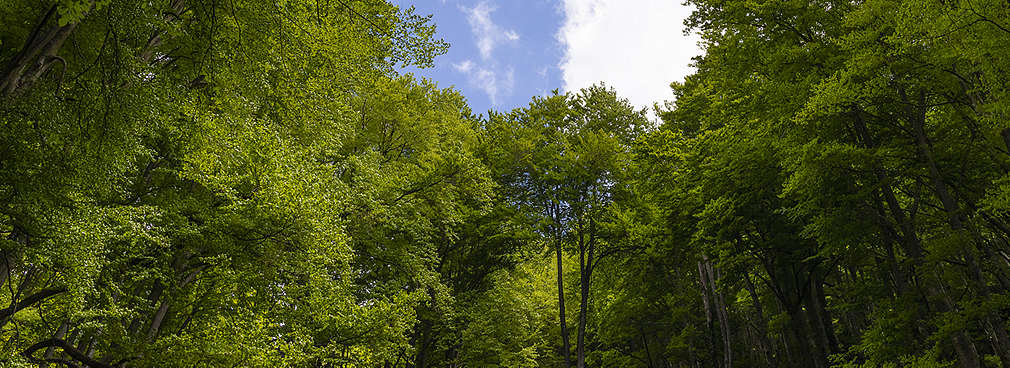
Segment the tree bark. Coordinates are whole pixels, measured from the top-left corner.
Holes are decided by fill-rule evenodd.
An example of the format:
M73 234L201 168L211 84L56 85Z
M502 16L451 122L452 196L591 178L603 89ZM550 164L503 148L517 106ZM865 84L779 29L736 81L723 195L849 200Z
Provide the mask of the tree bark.
M732 368L733 356L731 332L729 322L728 312L723 293L718 290L718 280L722 279L718 269L714 269L711 263L707 263L710 283L712 288L716 313L720 326L720 330L722 338L723 348L723 363L726 368Z
M420 340L417 346L417 350L414 361L412 366L416 368L422 368L427 367L427 358L431 343L431 335L433 324L429 318L422 318L420 329Z
M44 348L53 347L60 347L66 354L90 368L114 368L112 365L95 360L81 352L66 341L54 338L41 341L31 346L22 353L28 360L34 363L46 363L48 361L34 357L35 352Z
M924 262L924 251L913 224L898 201L889 181L887 174L879 163L873 162L873 169L880 184L880 191L892 217L898 225L900 232L899 239L905 254L909 256L913 262L912 274L916 274L916 269L920 269ZM965 337L963 332L958 332L952 339L952 343L959 357L962 368L976 368L980 366L978 355L974 345ZM934 285L926 285L925 290L927 306L940 313L951 311L951 304L946 301L946 295ZM864 147L868 149L875 149L876 145L870 134L860 111L854 110L854 127ZM941 278L936 282L942 282ZM935 302L929 299L940 301Z
M21 255L21 249L15 249L10 251L3 249L0 259L0 287L4 286L11 277L16 265L20 261ZM15 222L9 235L8 239L18 244L20 248L27 249L30 245L30 237L26 230Z
M646 360L649 368L654 368L655 366L653 362L653 359L651 351L648 340L644 331L640 324L638 328L642 342L644 348L646 353Z
M771 343L767 333L767 321L764 314L763 308L755 287L750 277L749 273L745 273L744 278L746 283L745 285L752 299L754 305L757 321L754 323L757 329L758 339L759 344L758 348L767 366L772 367L776 365L771 353Z
M590 216L588 229L589 233L589 241L585 241L584 227L580 225L579 230L580 266L580 304L577 337L577 368L585 368L585 339L591 280L594 265L595 233L595 225L594 220Z
M827 309L826 297L823 286L823 282L817 282L814 286L812 297L815 302L814 308L822 322L822 328L824 329L828 342L828 346L829 350L833 355L841 352L837 338L834 332L833 321L830 313Z
M932 144L925 130L925 95L920 95L918 103L912 103L903 88L899 87L898 92L905 107L907 118L913 129L919 153L924 162L934 186L934 191L940 200L951 229L955 232L964 231L966 218L959 203L950 191L936 161L932 148ZM968 268L968 277L980 296L988 296L987 285L982 277L980 267L971 247L966 247L963 252ZM1000 333L994 331L992 344L996 347L996 352L1004 366L1010 366L1010 341L1006 341L1007 335L1005 329ZM989 313L981 318L985 324L997 326L1002 324L995 321L1000 319ZM973 233L978 247L985 247L977 233ZM966 364L979 364L969 359Z
M70 319L67 319L59 326L56 332L53 336L54 339L64 339L66 334L68 331L70 323ZM53 359L55 352L55 346L51 346L45 349L43 356L43 360L48 360Z
M49 69L55 63L62 62L66 68L65 61L57 55L63 44L79 23L71 22L62 26L57 25L47 26L53 18L58 18L57 5L54 4L48 9L34 29L20 51L6 66L0 79L0 96L7 97L31 85Z
M561 235L557 228L557 215L558 211L557 204L552 204L552 216L555 221L554 236L557 272L557 282L559 306L559 319L563 345L562 346L565 365L566 368L571 367L571 359L570 354L571 350L569 336L566 321L565 300L564 293L563 270L562 242Z
M149 39L138 55L140 60L145 63L150 63L156 49L159 46L163 43L162 35L166 32L157 29ZM171 11L166 13L164 17L165 21L171 21L178 20L185 8L185 0L171 0L170 5Z
M789 316L789 322L786 329L786 339L787 349L790 359L790 365L796 367L819 367L814 362L812 355L816 355L813 350L814 346L810 346L806 336L805 326L805 320L801 308L797 307L793 310L787 310L786 312Z
M714 341L714 326L713 322L714 316L710 282L707 270L707 257L703 256L703 260L698 261L698 268L699 282L702 293L703 304L706 320L705 334L709 349L712 359L713 367L721 366L716 349L716 345Z
M153 341L157 335L167 315L172 299L172 292L167 293L162 293L163 297L158 309L153 318L147 336L149 341ZM179 282L177 290L183 288L196 279L199 274L210 265L202 264L189 271ZM190 254L183 254L176 263L175 268L177 272L182 273L189 263Z
M153 283L151 290L148 294L147 298L150 304L150 308L155 308L158 304L158 303L166 289L166 285L161 281L156 279ZM128 334L132 335L139 334L146 312L140 312L140 314L133 319L127 329Z
M163 297L159 307L152 320L152 322L147 335L148 341L153 341L157 335L159 330L161 326L164 321L171 303L171 293L166 293Z
M721 276L706 256L703 256L703 260L698 262L699 270L699 274L702 286L704 299L703 303L705 307L709 333L712 334L714 329L713 317L719 325L719 334L721 338L722 352L721 358L717 359L717 366L732 367L733 358L731 329L730 328L727 308L723 294L719 291L717 283ZM712 344L712 351L714 356L716 356L715 344Z
M67 291L66 289L61 287L62 288L51 288L43 289L22 299L14 299L7 308L0 310L0 327L4 326L9 322L11 317L18 312L26 308L41 302L51 297Z
M823 346L819 343L818 334L814 326L815 321L809 318L809 305L806 310L801 306L797 306L791 315L791 328L797 336L798 341L805 349L793 352L800 355L800 361L804 361L805 366L823 368L827 368L827 355Z

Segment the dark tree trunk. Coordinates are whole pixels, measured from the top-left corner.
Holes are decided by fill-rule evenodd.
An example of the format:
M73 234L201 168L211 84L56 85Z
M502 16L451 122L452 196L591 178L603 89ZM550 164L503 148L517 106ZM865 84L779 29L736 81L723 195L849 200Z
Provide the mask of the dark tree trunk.
M158 304L158 303L166 289L166 285L159 280L155 280L147 297L151 309L155 308ZM134 335L140 332L141 325L146 318L146 312L141 312L139 316L134 317L127 329L127 331L130 335Z
M585 347L587 318L589 306L589 302L591 279L594 266L595 248L595 221L590 217L588 229L589 233L589 238L586 242L584 230L586 230L583 226L579 225L579 238L578 240L580 252L580 304L577 337L577 360L576 364L577 368L585 368Z
M715 327L713 323L713 319L719 324L719 335L721 338L722 356L717 359L716 366L731 367L733 363L732 336L729 321L727 308L723 294L718 289L719 271L715 269L709 260L703 256L703 260L698 263L700 280L704 298L703 303L705 307L708 326L709 335L714 334ZM716 352L716 344L711 344L713 356L719 356Z
M799 359L807 359L804 366L823 368L827 368L827 352L823 342L826 341L817 327L818 322L813 315L812 308L808 305L804 308L801 303L791 312L790 319L791 317L790 326L796 335L799 344L804 348L794 353L803 356Z
M726 368L731 368L733 364L733 360L732 339L727 307L723 293L718 290L718 280L721 279L718 269L714 269L710 262L708 268L710 283L713 288L713 293L717 318L719 321L723 347L723 363Z
M790 356L791 366L800 367L821 367L815 363L816 358L811 355L816 355L814 348L808 339L802 309L798 307L793 310L787 312L790 318L786 331L789 348L788 350Z
M925 120L926 116L925 97L921 94L918 103L912 103L903 88L898 88L899 95L905 107L907 118L911 125L920 155L928 171L934 187L934 192L940 200L950 226L954 232L960 232L965 230L965 216L958 202L949 189L934 156L931 142L925 130ZM987 287L982 277L980 268L974 253L970 247L965 247L963 254L968 266L968 277L970 282L981 296L988 295ZM1003 329L1002 333L993 333L992 338L992 344L996 347L996 351L1004 366L1010 366L1010 341L1006 340L1007 335ZM991 325L1002 325L996 321L1000 319L990 313L982 317L984 323ZM965 367L978 366L977 352L975 352L976 357L964 359L961 364ZM979 247L985 247L980 237L976 236L976 242ZM964 348L966 354L972 354L971 350ZM961 331L961 340L967 340ZM958 350L959 355L963 350Z
M64 339L67 332L69 328L70 323L69 319L63 322L58 328L56 332L53 336L54 339ZM43 356L43 360L48 360L53 358L55 353L55 346L51 346L45 349Z
M561 243L560 239L556 239L556 247L555 245L557 268L557 282L558 292L559 314L560 326L563 345L562 345L565 367L571 367L570 344L566 321L563 274L563 263Z
M419 332L420 336L420 340L417 345L417 350L412 367L417 368L422 368L427 367L427 360L430 349L432 337L432 332L433 322L428 318L422 318Z
M704 313L706 318L705 335L711 358L712 367L717 367L721 365L717 352L716 345L714 338L714 325L713 320L715 319L713 311L711 289L706 266L707 258L702 261L698 261L698 268L699 282L702 293Z
M6 65L0 78L0 96L4 97L9 96L31 85L55 64L61 62L66 69L65 60L57 56L62 46L79 23L71 22L65 25L49 25L58 19L57 7L54 3L43 15L19 52Z
M836 354L841 352L835 335L831 317L826 308L825 296L822 282L818 281L811 284L810 301L809 309L814 317L811 321L816 321L818 332L822 339L826 349L829 354Z
M1010 153L1010 128L1006 128L1002 130L1001 130L1000 134L1003 139L1005 147L1006 147L1008 153Z
M906 215L889 184L889 179L881 166L877 162L874 169L881 185L881 192L892 216L896 221L901 231L900 239L905 252L913 261L914 266L918 268L922 265L924 260L922 247L911 221ZM976 368L980 367L979 357L973 343L961 331L954 334L951 341L958 356L962 368ZM951 303L946 301L947 297L943 292L932 285L927 285L925 289L928 299L941 301L936 303L931 302L928 306L940 313L951 311ZM861 113L857 109L854 113L854 125L864 146L871 149L876 147L863 119ZM938 277L937 282L943 282Z
M588 297L588 279L584 277L588 275L583 271L583 282L580 283L580 302L579 317L577 331L577 343L576 352L577 356L576 363L576 367L581 368L585 368L585 340L587 317Z
M754 305L756 321L753 322L757 329L758 341L758 349L767 366L771 367L776 366L771 353L771 343L767 333L767 321L758 295L749 274L744 275L746 283L746 287L752 299Z
M648 340L644 331L639 324L638 329L639 333L642 340L642 343L646 353L646 358L647 364L649 368L655 368L652 355Z
M815 289L816 295L819 305L819 309L823 322L824 320L832 353L840 353L842 352L838 337L834 332L833 319L831 313L827 308L827 298L822 284L818 284Z
M53 296L66 292L67 290L61 287L62 288L46 288L22 298L17 298L11 302L7 308L0 310L0 327L4 326L9 322L11 317L18 312L24 309L39 303Z

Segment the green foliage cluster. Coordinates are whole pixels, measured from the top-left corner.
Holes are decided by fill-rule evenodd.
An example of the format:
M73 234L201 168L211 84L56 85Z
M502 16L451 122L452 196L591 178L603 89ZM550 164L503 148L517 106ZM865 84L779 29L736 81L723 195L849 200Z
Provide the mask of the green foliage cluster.
M696 73L672 87L676 99L658 107L658 123L605 85L533 98L527 107L475 117L460 93L396 71L403 66L429 67L448 45L435 37L431 19L378 0L205 1L10 0L0 5L0 344L0 365L16 367L755 367L1010 367L1010 103L1010 6L995 0L735 1L691 0L696 12L686 22L704 41Z
M694 347L708 356L700 359L719 366L909 366L1010 367L1010 339L1006 326L1009 264L1004 256L1010 235L1006 214L1000 210L1001 183L1007 172L1010 131L1005 120L1007 56L1010 34L1003 26L1010 18L1005 4L988 1L881 1L854 2L758 1L690 1L697 9L686 23L702 36L706 54L696 60L697 72L673 87L676 99L662 108L663 126L643 137L640 157L670 230L668 252L688 252L698 264L698 273L682 280L699 279L705 319L700 325L704 332Z

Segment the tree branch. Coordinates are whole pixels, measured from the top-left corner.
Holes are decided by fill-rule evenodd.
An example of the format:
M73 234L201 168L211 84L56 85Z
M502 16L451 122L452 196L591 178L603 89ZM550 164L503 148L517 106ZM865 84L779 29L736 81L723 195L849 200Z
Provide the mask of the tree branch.
M54 338L41 341L27 348L22 354L30 361L34 363L46 363L48 360L35 358L33 355L36 351L50 347L60 347L66 354L90 368L113 368L113 366L93 359L80 351L64 340ZM77 365L72 362L63 361L58 362L73 367Z
M47 288L19 300L14 300L7 308L0 310L0 327L4 326L14 314L26 308L42 301L48 298L67 291L65 288Z

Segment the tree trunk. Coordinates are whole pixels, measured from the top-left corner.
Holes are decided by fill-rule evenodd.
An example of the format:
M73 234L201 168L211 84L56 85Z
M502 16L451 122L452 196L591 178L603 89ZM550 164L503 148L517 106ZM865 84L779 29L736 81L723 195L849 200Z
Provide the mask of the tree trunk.
M556 243L555 249L556 253L557 271L557 280L559 307L559 316L563 347L563 354L566 368L571 367L570 344L566 321L565 300L564 293L563 268L562 247L560 239L555 239Z
M751 281L749 273L745 273L744 278L746 283L745 285L753 301L757 321L754 323L757 328L758 340L758 348L767 366L771 367L776 365L772 357L770 340L767 333L767 321L764 315L763 308L753 282Z
M708 268L709 277L713 290L714 302L716 311L716 315L719 321L723 345L723 363L726 368L732 368L733 356L731 336L727 307L725 303L724 295L717 288L718 279L721 279L718 269L714 269L710 262Z
M53 19L58 19L57 7L54 3L41 18L20 51L6 66L0 79L0 96L9 96L22 89L26 88L32 84L40 77L54 64L58 62L63 63L65 68L65 61L57 55L63 44L76 27L79 22L71 22L62 26L57 25L47 26Z
M161 326L164 321L171 303L171 293L165 293L159 307L152 320L152 322L147 335L148 341L153 341L157 335L159 330Z
M89 339L85 353L86 356L90 358L94 356L98 340L102 335L104 331L104 327L100 326L93 333Z
M732 338L727 308L723 294L719 291L717 283L721 276L718 270L713 267L707 256L703 256L703 260L698 263L700 280L703 292L703 296L709 335L714 334L713 318L719 323L719 334L721 338L722 352L722 357L717 359L716 366L731 367L733 363ZM717 356L716 351L716 344L711 344L713 356Z
M64 340L73 345L73 344L77 344L79 339L80 339L83 334L83 332L82 328L78 327L71 330L69 338L67 338Z
M47 288L22 298L17 298L11 302L7 308L0 310L0 327L5 326L10 320L13 315L22 310L29 307L42 302L51 297L68 291L64 288L60 287L61 288Z
M819 310L821 313L822 320L826 322L825 326L827 330L830 345L832 353L842 353L838 337L834 332L833 319L831 314L827 307L826 295L823 287L823 283L819 283L815 289L816 295L819 305Z
M818 281L811 284L810 303L809 307L814 317L813 321L817 322L817 328L824 341L828 353L833 354L837 354L841 352L838 345L837 339L835 335L831 317L826 308L826 299L823 288L823 283Z
M69 328L70 322L69 318L59 326L56 332L53 336L54 339L64 339L67 332ZM55 346L49 346L45 351L43 355L43 359L48 360L53 358L55 354Z
M14 262L11 258L9 252L6 250L0 250L0 287L3 287L8 279L9 279L12 272L12 265Z
M151 290L148 294L147 298L150 304L150 308L154 308L158 303L166 289L166 285L159 280L154 280ZM145 312L140 312L140 314L133 319L127 329L128 334L134 335L140 332L140 329L144 319Z
M21 249L13 250L3 250L0 259L0 287L4 286L7 281L10 280L13 272L21 258ZM8 239L18 244L19 248L26 249L30 246L30 237L26 230L16 223L14 223Z
M138 55L139 59L145 63L150 63L158 46L160 46L163 42L162 36L165 32L161 30L157 30L149 39ZM171 11L166 13L164 16L165 21L174 21L179 19L185 7L185 0L171 0L170 5Z
M803 356L803 359L808 359L805 366L821 368L827 368L827 354L824 347L819 341L819 333L815 327L816 321L809 318L811 313L809 306L805 309L801 306L796 308L791 318L793 318L791 325L797 335L799 341L805 349L796 353Z
M901 243L907 255L912 258L915 267L919 268L923 263L923 249L910 219L906 216L890 186L888 178L879 163L875 163L874 169L881 185L881 192L890 210L892 216L898 224L901 231ZM952 343L959 357L962 368L976 368L980 367L979 357L973 344L960 330L952 338ZM942 290L938 290L935 286L930 285L925 288L928 299L941 300L934 305L930 302L934 309L940 313L951 311L951 304L946 300L947 296ZM856 110L854 114L854 125L865 147L871 149L877 147L869 133L860 111ZM938 277L937 282L943 282ZM899 93L904 95L903 90Z
M711 288L707 270L707 257L703 256L703 260L698 261L698 267L699 283L702 292L703 304L706 320L705 334L710 353L712 359L713 367L721 366L721 362L718 362L718 355L716 349L716 345L714 341L714 326L713 322L714 316L712 302Z
M595 223L591 216L589 222L589 238L588 242L585 241L584 230L580 224L579 233L580 263L580 304L577 337L577 360L576 364L577 368L585 368L585 341L587 318L591 280L594 264L595 234Z
M790 319L786 329L786 339L787 349L790 359L790 366L797 367L816 367L812 356L814 351L807 340L803 316L802 309L797 306L794 310L787 310L786 312Z
M580 304L579 317L577 331L577 342L576 353L577 351L576 367L581 368L585 368L585 338L586 330L589 287L587 272L582 272L582 282L580 282Z
M653 357L650 349L648 340L640 324L638 328L642 342L644 348L646 353L646 360L649 368L654 368Z
M950 226L954 232L960 232L964 230L963 214L957 201L949 190L933 154L930 140L925 131L925 97L921 93L917 104L912 103L903 88L899 87L898 92L905 107L907 118L912 126L920 156L928 170L934 186L934 191L940 200ZM981 276L980 269L970 246L963 253L968 265L968 277L974 285L978 293L983 296L987 295L987 288ZM1010 364L1010 342L1001 340L999 334L995 334L993 344L999 347L997 351L1004 365ZM979 366L977 352L973 352L974 357L963 358L962 367L974 367ZM972 354L973 345L971 349L963 348L958 353ZM982 318L991 324L994 316L988 315ZM961 331L958 336L962 340L968 340Z
M417 346L417 350L414 361L412 366L416 368L422 368L427 367L427 359L432 339L431 334L433 323L429 318L422 318L420 330L420 340Z

